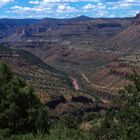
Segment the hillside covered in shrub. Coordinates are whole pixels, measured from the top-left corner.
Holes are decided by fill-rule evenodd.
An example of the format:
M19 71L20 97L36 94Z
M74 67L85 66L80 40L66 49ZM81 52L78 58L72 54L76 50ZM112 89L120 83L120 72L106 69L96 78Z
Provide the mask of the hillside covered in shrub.
M72 140L139 140L140 136L140 117L139 119L140 113L140 76L136 74L130 78L134 83L126 87L120 92L119 98L115 101L118 106L118 109L113 109L105 111L86 113L82 116L79 115L75 116L71 114L67 114L63 115L58 119L51 122L49 120L49 110L47 106L42 104L34 91L33 87L32 87L27 84L18 76L14 76L9 67L5 64L1 64L0 67L0 139L11 140Z

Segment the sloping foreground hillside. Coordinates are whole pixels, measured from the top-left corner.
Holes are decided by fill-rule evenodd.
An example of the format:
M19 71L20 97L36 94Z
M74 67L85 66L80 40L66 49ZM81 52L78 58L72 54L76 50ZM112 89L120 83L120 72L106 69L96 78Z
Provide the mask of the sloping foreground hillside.
M120 140L118 139L127 140L139 140L140 134L139 118L140 114L139 104L140 100L140 76L136 74L131 77L133 84L130 85L124 88L124 90L120 91L120 96L117 100L113 102L117 104L117 108L106 108L94 102L89 98L81 96L78 97L74 96L71 99L71 104L68 103L68 106L65 106L66 111L73 114L66 114L62 116L54 112L55 116L53 118L53 110L51 113L48 110L47 106L54 110L55 107L59 114L64 109L64 103L68 102L61 95L58 99L53 97L54 100L52 102L48 102L47 105L42 104L35 94L32 88L28 85L19 77L15 77L7 65L3 64L0 67L0 90L0 119L0 139L9 140L58 140L114 140ZM77 106L71 106L76 103L80 106L80 111L77 107L77 112L73 111ZM56 107L57 104L61 104L61 105ZM92 113L88 113L89 111L93 111ZM58 118L54 118L56 116Z
M18 75L24 79L30 84L32 84L35 89L35 91L43 103L47 105L50 109L50 119L55 118L57 118L66 113L76 114L83 115L84 112L91 112L109 109L111 108L115 108L115 105L111 102L107 103L102 101L98 95L94 95L92 96L88 95L86 91L81 91L73 90L75 85L71 83L79 84L75 80L71 78L71 79L64 73L51 67L43 62L38 58L32 54L28 52L21 50L15 50L3 47L0 47L0 63L7 63L11 68L15 75ZM76 82L71 82L74 81Z
M70 88L72 88L71 79L64 73L58 70L57 70L41 61L41 60L32 54L29 53L29 52L18 50L13 50L8 48L0 47L0 60L1 64L3 62L9 64L15 74L22 76L27 82L31 84L35 87L36 91L41 92L45 92L49 94L57 94L65 92L70 92Z

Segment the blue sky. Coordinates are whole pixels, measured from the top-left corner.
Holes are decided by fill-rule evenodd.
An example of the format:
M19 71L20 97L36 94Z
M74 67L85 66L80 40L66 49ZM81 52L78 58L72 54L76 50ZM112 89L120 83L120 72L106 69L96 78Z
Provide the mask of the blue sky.
M67 18L76 17L82 15L93 17L128 17L135 16L140 10L140 0L0 0L0 18L42 18L46 17L57 18Z

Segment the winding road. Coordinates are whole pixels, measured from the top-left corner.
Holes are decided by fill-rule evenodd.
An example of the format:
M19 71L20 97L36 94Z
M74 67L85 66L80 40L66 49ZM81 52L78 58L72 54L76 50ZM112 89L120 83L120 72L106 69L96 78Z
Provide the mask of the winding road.
M82 74L83 78L89 83L90 83L91 86L96 89L105 90L109 90L107 89L114 90L118 90L118 88L113 88L102 86L96 85L92 83L93 82L89 80L85 74Z

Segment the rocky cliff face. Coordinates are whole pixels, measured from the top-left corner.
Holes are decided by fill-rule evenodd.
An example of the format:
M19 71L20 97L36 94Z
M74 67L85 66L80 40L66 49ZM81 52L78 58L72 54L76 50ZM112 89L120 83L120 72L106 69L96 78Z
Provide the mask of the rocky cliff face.
M140 11L136 16L132 22L132 24L136 25L140 24Z
M52 30L49 28L42 27L34 26L26 26L24 27L19 28L14 32L17 34L21 34L29 36L33 36L31 35L36 34L48 31L48 30Z
M68 113L76 115L78 114L79 115L83 115L84 112L97 112L103 110L110 110L111 108L118 109L118 108L115 104L110 102L111 103L107 103L99 102L97 103L93 98L84 96L85 95L69 95L69 97L68 97L65 95L54 95L56 96L51 96L49 100L47 101L46 99L45 103L51 110L51 112L50 112L53 117L57 117L66 113Z
M31 24L35 24L40 20L34 19L0 19L0 39L4 38L5 37L9 36L16 32L17 29L19 33L20 32L22 32L24 31L20 29L21 27L26 26Z
M139 20L140 20L140 12L136 15L136 19Z

